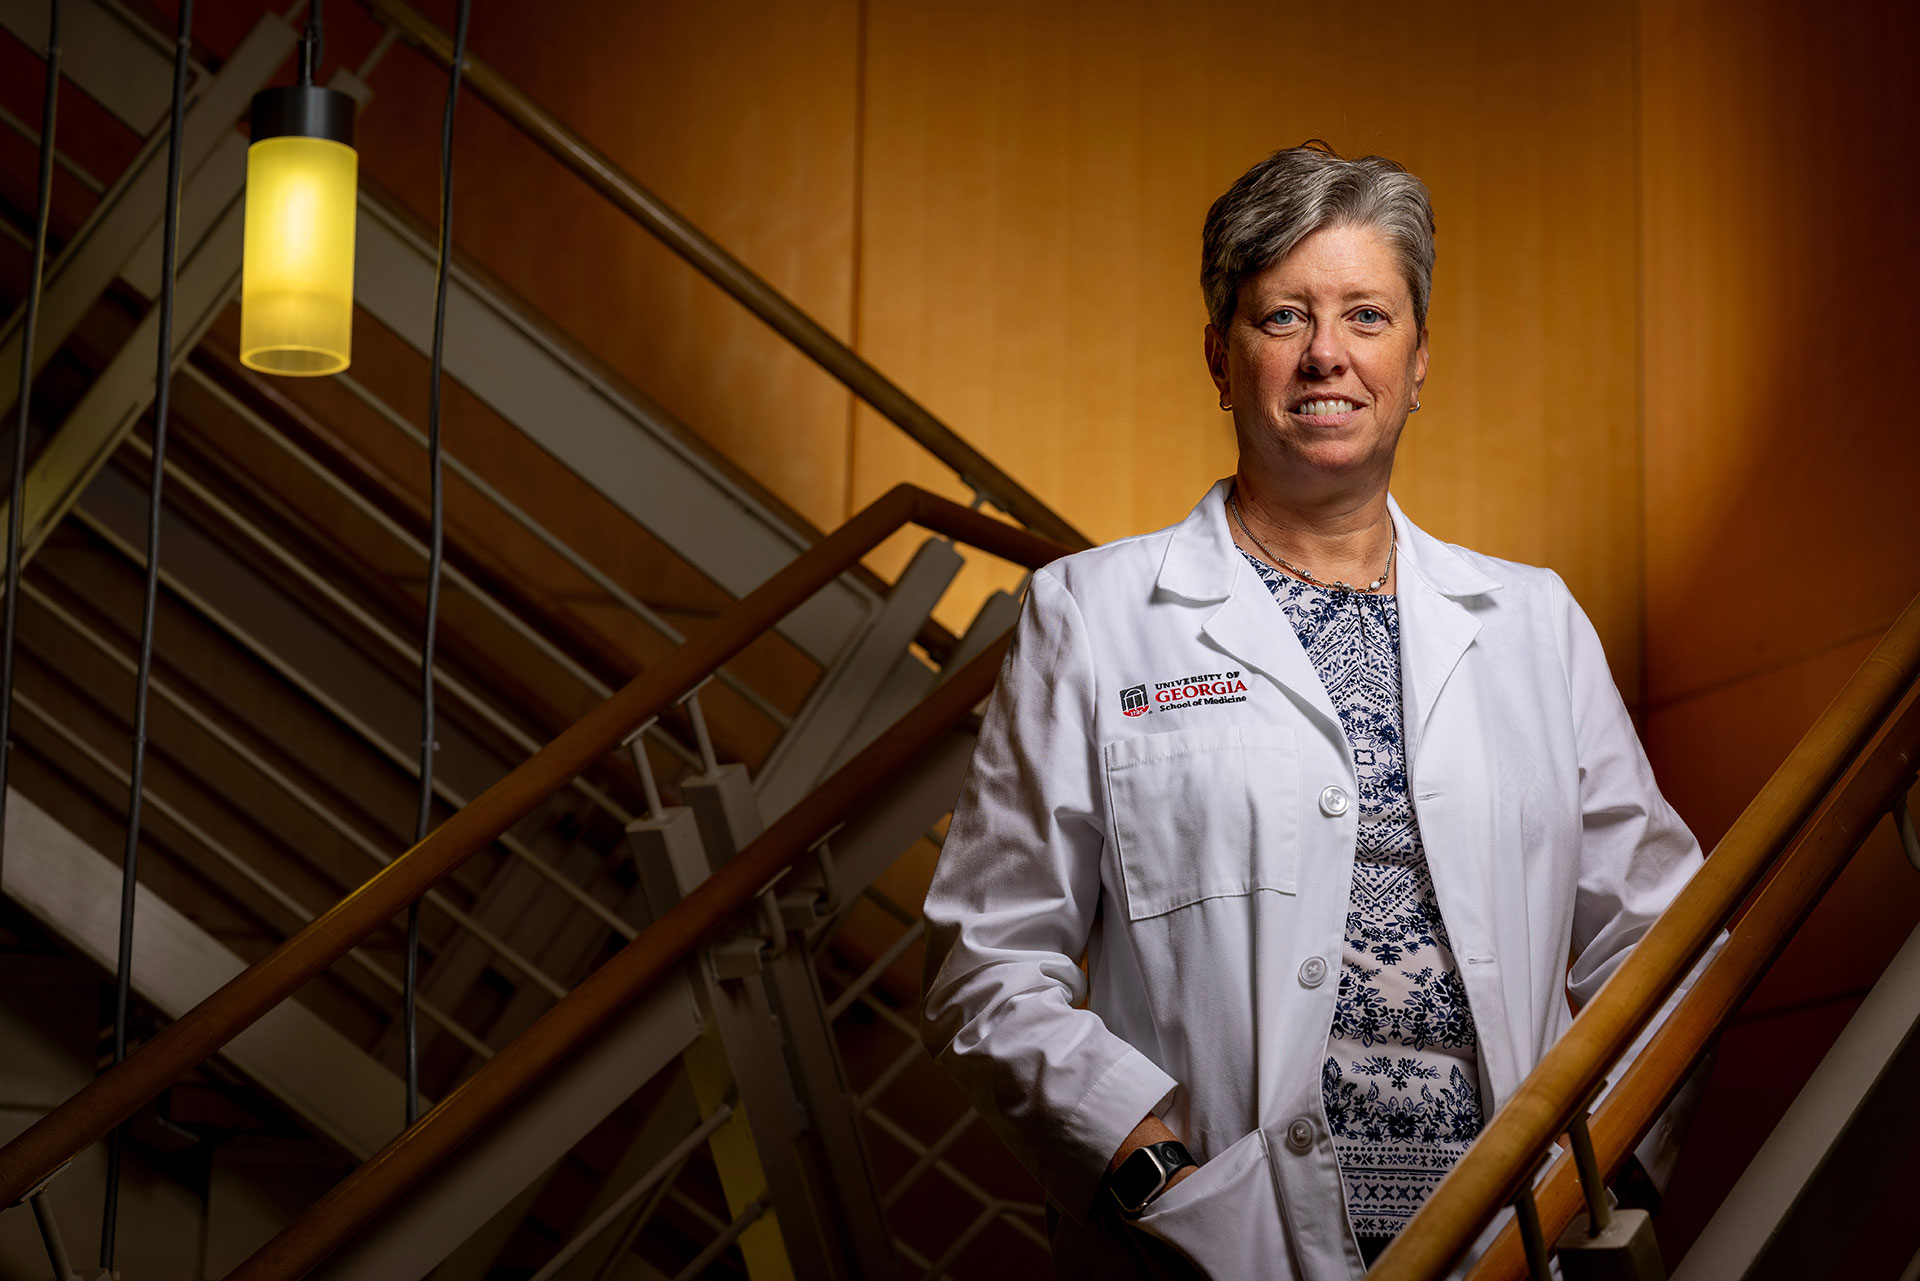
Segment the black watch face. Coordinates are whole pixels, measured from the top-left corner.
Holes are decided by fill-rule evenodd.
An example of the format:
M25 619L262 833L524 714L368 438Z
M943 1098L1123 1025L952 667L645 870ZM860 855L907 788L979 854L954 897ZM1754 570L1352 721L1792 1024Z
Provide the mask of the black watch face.
M1135 1150L1111 1177L1110 1188L1126 1213L1138 1213L1149 1199L1161 1188L1165 1179L1194 1162L1182 1143L1175 1141L1165 1141Z
M1136 1212L1160 1185L1163 1177L1160 1164L1151 1148L1141 1148L1130 1155L1113 1175L1111 1187L1114 1195L1124 1209Z

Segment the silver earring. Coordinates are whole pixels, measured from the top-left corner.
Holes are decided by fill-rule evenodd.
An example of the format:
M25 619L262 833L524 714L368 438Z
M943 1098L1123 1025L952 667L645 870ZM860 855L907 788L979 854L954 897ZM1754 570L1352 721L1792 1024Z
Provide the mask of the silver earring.
M1420 401L1416 398L1412 403L1409 413L1418 412L1421 408Z
M1219 408L1223 411L1231 411L1233 407L1229 399L1223 395L1220 399L1219 404Z

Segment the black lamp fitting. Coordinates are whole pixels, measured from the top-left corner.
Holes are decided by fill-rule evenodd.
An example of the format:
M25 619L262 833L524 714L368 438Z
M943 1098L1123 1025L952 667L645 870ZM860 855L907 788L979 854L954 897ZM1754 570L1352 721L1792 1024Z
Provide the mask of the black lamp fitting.
M354 141L355 101L348 93L308 84L272 88L260 91L253 97L251 109L251 141L256 142L275 137L294 136L328 139L352 147Z

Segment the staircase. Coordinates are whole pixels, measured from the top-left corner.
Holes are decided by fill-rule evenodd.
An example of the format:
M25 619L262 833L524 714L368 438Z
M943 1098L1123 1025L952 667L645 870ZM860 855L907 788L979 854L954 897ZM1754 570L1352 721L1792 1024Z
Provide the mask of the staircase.
M235 358L245 106L294 49L294 28L266 16L219 68L196 68L190 92L175 379L135 986L154 1019L175 1019L406 849L416 779L417 655L426 511L405 478L424 472L423 433L380 390L425 382L433 263L431 235L369 183L360 196L355 370L320 384L271 382ZM680 1270L843 1275L843 1250L873 1276L895 1267L887 1210L897 1205L908 1268L1000 1244L1043 1258L1037 1189L981 1128L926 1060L915 1035L917 900L972 740L963 728L832 840L835 887L764 974L682 975L654 991L333 1269L338 1276L480 1276L524 1257L523 1276L595 1218L606 1223L550 1275L673 1275ZM439 817L456 812L595 704L818 541L819 533L464 258L451 271L447 376L486 421L471 457L449 450L450 530L440 648ZM931 621L963 558L951 540L930 537L894 584L853 565L826 582L701 688L481 851L426 899L420 996L423 1087L433 1097L455 1088L679 896L1011 625L1014 599L996 595L960 638ZM144 534L156 245L169 51L115 5L71 0L63 49L64 74L141 140L125 173L79 175L92 207L60 211L37 345L36 435L23 507L31 556L23 580L20 698L5 891L24 922L110 968L124 757ZM400 1129L399 929L392 921L222 1054L220 1074L238 1096L262 1092L325 1151L363 1160ZM809 1242L776 1224L805 1221L821 1180L840 1189L860 1237ZM205 1270L237 1263L295 1209L249 1206L250 1220L211 1247ZM51 1191L81 1259L96 1192L71 1180ZM31 49L44 40L44 4L0 0L0 26ZM187 1128L167 1138L207 1157L258 1138ZM0 403L16 399L18 347L0 348ZM209 1190L192 1236L237 1216ZM832 1130L832 1142L801 1160L801 1135ZM344 73L335 83L380 109L364 85ZM900 1121L881 1109L886 1094L909 1101ZM776 1069L735 1080L737 1063Z

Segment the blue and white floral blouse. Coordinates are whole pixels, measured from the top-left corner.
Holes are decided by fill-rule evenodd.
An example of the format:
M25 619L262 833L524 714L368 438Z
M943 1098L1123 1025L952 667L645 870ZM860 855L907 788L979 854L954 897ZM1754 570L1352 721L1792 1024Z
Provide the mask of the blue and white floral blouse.
M1338 1000L1322 1077L1323 1102L1334 1143L1353 1230L1362 1239L1391 1237L1408 1221L1479 1132L1483 1123L1474 1025L1439 907L1409 796L1403 750L1399 615L1395 596L1322 589L1282 573L1249 554L1248 559L1282 607L1330 696L1349 741L1358 781L1360 813Z

